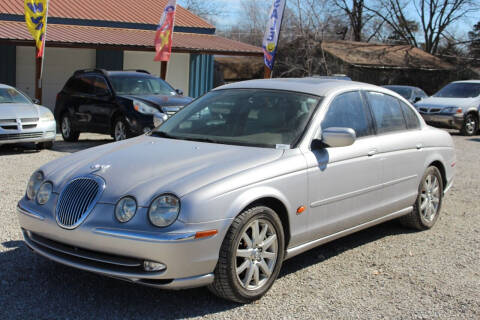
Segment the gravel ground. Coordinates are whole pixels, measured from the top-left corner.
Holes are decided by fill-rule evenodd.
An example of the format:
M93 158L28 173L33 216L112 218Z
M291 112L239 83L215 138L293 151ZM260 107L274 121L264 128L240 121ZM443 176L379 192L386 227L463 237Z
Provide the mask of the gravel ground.
M477 203L480 195L479 181L480 171L480 137L471 138L454 136L457 149L457 174L454 186L445 199L443 209L435 227L427 232L412 232L390 222L358 233L315 249L285 262L280 276L268 294L261 300L249 305L238 305L217 299L205 289L199 289L174 292L152 289L80 271L51 262L30 252L23 243L15 212L16 203L23 196L28 178L37 167L48 161L82 149L111 141L109 137L98 135L82 135L81 143L73 144L59 141L52 151L38 152L24 148L0 147L0 319L63 319L198 318L272 319L277 318L321 319L413 319L480 319L480 209Z

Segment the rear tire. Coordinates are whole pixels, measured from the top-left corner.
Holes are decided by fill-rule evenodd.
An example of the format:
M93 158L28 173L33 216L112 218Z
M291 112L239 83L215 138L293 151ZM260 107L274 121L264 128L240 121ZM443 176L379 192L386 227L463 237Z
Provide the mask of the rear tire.
M211 292L224 299L240 303L249 303L261 298L271 287L279 274L284 257L285 239L281 221L276 213L270 208L263 206L258 206L244 211L236 217L226 235L221 247L219 258L214 274L214 282L208 287Z
M467 136L472 136L476 134L478 130L479 122L477 117L472 113L468 113L465 117L463 125L460 131L462 135Z
M64 114L61 118L61 131L63 139L68 142L77 142L79 138L80 132L76 131L72 126L72 122L70 117L68 114Z
M402 225L406 227L418 230L426 230L432 228L437 221L441 208L443 197L443 182L441 174L438 168L434 166L430 166L427 170L422 178L418 191L418 196L413 208L413 211L409 214L400 218L399 220Z

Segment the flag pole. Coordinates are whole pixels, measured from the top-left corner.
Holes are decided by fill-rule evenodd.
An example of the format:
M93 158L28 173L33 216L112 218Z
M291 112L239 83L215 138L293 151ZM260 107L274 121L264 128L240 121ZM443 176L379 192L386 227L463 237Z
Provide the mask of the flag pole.
M47 0L46 3L45 28L45 32L43 36L42 52L42 56L38 57L39 50L37 46L35 46L36 50L35 51L36 70L35 75L35 98L38 99L40 104L42 104L43 96L43 84L42 86L43 76L44 60L46 45L47 28L48 18L49 1Z
M168 61L161 61L161 78L164 80L166 80L167 70L168 65Z
M279 45L280 41L280 37L283 25L283 23L285 12L287 0L285 0L284 5L282 12L283 13L280 20L280 25L278 35L278 39L276 45L276 49L274 50L278 50ZM272 69L270 69L265 63L264 70L264 79L271 79L273 76L273 71L275 64L275 57L274 60L272 62Z

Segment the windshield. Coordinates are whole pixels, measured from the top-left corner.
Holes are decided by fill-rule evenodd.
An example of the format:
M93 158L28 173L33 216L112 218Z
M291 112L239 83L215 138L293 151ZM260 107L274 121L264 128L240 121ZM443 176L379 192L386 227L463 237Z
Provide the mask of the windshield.
M31 104L32 102L26 97L18 91L12 88L0 88L0 104L15 103L27 104Z
M410 99L412 92L412 88L400 87L391 86L393 87L387 86L384 87L386 88L393 91L397 93L406 99Z
M120 95L165 95L172 96L176 95L175 90L167 83L160 78L141 76L111 76L110 79L112 85L116 93Z
M480 95L480 83L451 83L446 86L434 95L434 97L457 98L471 98L476 97Z
M250 89L234 89L232 90L221 90L211 92L193 102L153 131L152 135L170 138L229 144L287 149L293 147L300 139L311 117L322 98L304 94L272 90Z

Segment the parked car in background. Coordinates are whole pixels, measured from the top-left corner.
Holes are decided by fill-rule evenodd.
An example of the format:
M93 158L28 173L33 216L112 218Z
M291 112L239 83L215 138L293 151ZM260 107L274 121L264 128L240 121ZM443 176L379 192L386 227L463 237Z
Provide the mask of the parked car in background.
M308 79L259 80L236 83L215 89L193 102L148 134L132 139L79 152L48 163L33 173L24 196L18 204L18 217L27 245L40 255L73 267L155 287L175 289L208 285L217 296L243 303L250 302L263 296L276 280L284 260L327 242L397 217L407 226L421 230L432 228L438 219L444 193L452 186L456 156L451 136L446 132L426 125L414 108L403 98L387 89L357 82Z
M34 143L38 149L52 148L56 133L56 123L52 112L47 108L34 103L29 97L16 89L10 86L0 84L0 145L6 144L27 143Z
M413 104L418 102L425 98L429 97L428 96L423 90L417 87L412 86L396 85L384 85L383 87L393 91L399 94Z
M78 70L67 82L65 86L57 96L55 111L55 117L60 125L62 135L65 141L77 141L81 132L88 132L109 134L117 141L122 140L148 132L154 127L153 114L162 113L168 117L174 114L194 99L183 96L183 92L174 89L166 82L161 79L141 70L135 71L108 71L96 69Z
M334 74L329 76L325 76L315 75L311 77L317 79L322 79L326 80L330 79L337 80L342 80L351 81L352 79L348 76L344 74Z
M434 95L415 104L416 107L427 123L436 126L460 130L461 134L468 136L476 134L479 128L480 87L480 80L471 80L467 81L461 81L453 82L444 87Z

